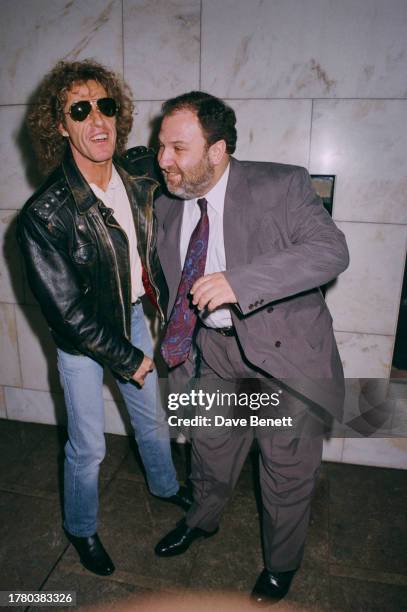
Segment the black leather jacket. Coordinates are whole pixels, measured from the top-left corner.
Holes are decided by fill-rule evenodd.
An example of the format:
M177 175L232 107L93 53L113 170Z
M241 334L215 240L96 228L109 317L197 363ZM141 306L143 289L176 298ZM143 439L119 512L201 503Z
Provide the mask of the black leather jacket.
M24 206L18 219L18 238L25 260L29 284L40 305L58 347L70 353L87 355L108 367L124 379L129 380L142 362L143 352L130 342L131 294L128 243L127 237L115 220L112 213L95 195L78 169L68 148L63 163L52 173L41 187ZM152 152L143 147L132 149L122 158L114 160L115 166L124 183L134 215L139 253L143 267L155 292L162 321L167 297L167 290L155 249L155 224L153 212L153 199L160 183L154 177L155 161Z

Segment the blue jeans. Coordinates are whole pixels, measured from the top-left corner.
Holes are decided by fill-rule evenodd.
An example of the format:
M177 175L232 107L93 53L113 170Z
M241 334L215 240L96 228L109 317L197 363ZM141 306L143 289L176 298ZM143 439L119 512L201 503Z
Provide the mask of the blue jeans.
M70 534L80 537L86 537L94 534L97 529L98 499L98 479L100 465L105 455L103 383L103 366L85 355L73 355L58 349L58 368L64 393L68 419L68 441L65 448L64 485L64 503L65 517L64 526ZM171 455L168 426L165 413L160 400L156 371L147 375L143 388L139 388L132 382L117 381L131 420L139 450L145 469L148 485L152 494L164 497L169 497L176 493L179 487ZM152 357L153 351L151 340L144 317L142 305L138 304L132 307L132 344L143 350L147 356Z

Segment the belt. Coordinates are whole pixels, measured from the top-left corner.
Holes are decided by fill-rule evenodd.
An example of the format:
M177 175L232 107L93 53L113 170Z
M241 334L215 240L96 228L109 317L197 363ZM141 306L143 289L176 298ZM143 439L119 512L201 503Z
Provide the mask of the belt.
M212 330L218 333L223 336L231 337L236 336L236 331L234 326L230 326L228 327L216 328L208 327L206 328Z

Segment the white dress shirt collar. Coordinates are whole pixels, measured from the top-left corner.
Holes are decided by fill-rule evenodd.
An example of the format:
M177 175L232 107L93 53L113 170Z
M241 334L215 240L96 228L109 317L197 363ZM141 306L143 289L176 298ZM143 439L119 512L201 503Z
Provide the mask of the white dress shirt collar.
M230 168L230 162L227 166L221 177L208 193L203 196L207 201L209 206L211 206L216 212L220 212L223 210L226 191L227 184L229 176Z

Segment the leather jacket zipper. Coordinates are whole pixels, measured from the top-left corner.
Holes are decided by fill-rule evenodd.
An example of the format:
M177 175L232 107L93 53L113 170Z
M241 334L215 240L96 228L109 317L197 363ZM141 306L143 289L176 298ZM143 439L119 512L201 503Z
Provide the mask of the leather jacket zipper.
M147 238L147 243L146 252L147 250L146 265L147 271L148 273L149 281L155 290L157 295L157 306L160 314L160 318L162 323L164 322L164 316L163 312L159 303L160 295L160 291L158 287L154 282L153 277L149 263L149 254L151 246L152 230L152 222L149 225L149 230ZM126 240L128 247L128 254L130 251L128 237L124 230L118 225L110 223L109 224L108 219L106 222L109 227L113 227L117 229L122 233ZM131 297L131 272L129 274L129 287L130 289L129 294ZM129 300L129 305L131 309L131 300ZM130 272L130 264L129 266L129 272Z
M126 233L120 225L111 223L110 223L107 218L106 223L107 225L116 229L119 230L126 240L128 257L127 259L128 267L129 275L128 273L129 291L129 299L128 301L129 311L131 314L131 308L132 304L131 300L132 292L131 269L130 258L130 247L128 237ZM130 324L130 336L131 334L131 322ZM117 258L116 261L117 264Z
M118 270L118 264L116 255L114 247L110 236L104 224L100 219L99 215L95 215L96 219L99 224L103 229L112 252L115 265L114 270L118 288L119 296L119 300L121 305L123 316L124 325L125 333L126 338L130 341L129 333L128 329L132 329L131 326L128 328L127 323L126 311L125 309L123 296L121 286L120 278ZM103 202L99 201L98 204L103 204ZM123 229L119 228L123 234ZM131 310L131 301L130 304L130 308L129 313ZM117 227L119 226L110 225L113 227ZM128 243L128 240L126 235L126 239Z

